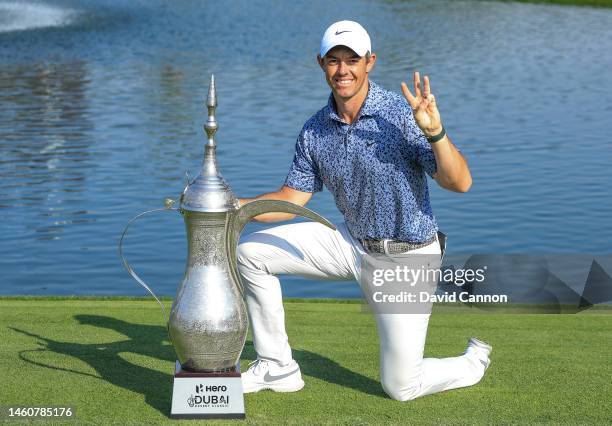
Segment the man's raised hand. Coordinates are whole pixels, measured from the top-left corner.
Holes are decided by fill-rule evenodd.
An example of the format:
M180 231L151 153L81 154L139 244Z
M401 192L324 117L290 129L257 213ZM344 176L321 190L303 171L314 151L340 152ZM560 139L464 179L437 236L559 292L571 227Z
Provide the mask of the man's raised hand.
M412 109L415 120L417 124L426 136L429 137L437 135L441 132L443 127L441 121L440 115L436 103L435 98L430 89L429 78L425 75L423 81L423 88L422 92L419 72L414 72L414 86L415 96L412 95L405 82L401 83L402 92Z

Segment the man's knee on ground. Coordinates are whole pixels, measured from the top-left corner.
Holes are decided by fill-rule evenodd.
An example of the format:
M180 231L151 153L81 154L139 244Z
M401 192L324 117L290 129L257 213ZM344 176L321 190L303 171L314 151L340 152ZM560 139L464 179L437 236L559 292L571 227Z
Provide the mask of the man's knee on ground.
M383 380L382 385L383 389L388 396L393 399L399 401L407 401L415 399L418 395L419 385L418 383L413 383L403 384L396 380Z

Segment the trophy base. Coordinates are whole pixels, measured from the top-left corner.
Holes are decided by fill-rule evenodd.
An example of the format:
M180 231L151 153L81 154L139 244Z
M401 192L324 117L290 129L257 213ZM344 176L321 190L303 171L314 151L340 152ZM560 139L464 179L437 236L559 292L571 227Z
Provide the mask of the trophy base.
M230 371L218 372L194 372L182 369L180 364L177 360L175 367L171 412L170 417L174 419L245 419L243 391L239 363Z

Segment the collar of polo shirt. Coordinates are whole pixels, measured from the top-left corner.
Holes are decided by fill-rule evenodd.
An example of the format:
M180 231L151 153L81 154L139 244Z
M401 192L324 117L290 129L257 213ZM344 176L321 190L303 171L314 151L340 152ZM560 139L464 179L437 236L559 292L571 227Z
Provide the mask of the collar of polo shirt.
M371 80L368 80L369 85L368 89L368 93L365 100L363 105L360 111L359 117L370 116L376 115L378 112L379 106L374 100L380 92L381 88L375 83ZM328 111L327 111L330 118L336 121L344 122L338 115L335 106L335 102L333 97L333 93L331 93L328 99L328 103L327 105Z

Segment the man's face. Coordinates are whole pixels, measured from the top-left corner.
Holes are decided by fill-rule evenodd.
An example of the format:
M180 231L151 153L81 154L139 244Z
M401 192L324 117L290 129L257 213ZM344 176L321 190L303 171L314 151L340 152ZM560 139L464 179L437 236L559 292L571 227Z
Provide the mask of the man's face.
M375 53L371 55L368 62L365 57L360 57L352 50L344 46L337 46L332 49L322 58L318 57L318 61L325 74L327 82L332 90L335 96L347 100L354 96L362 90L367 90L367 77L374 64L376 58Z

